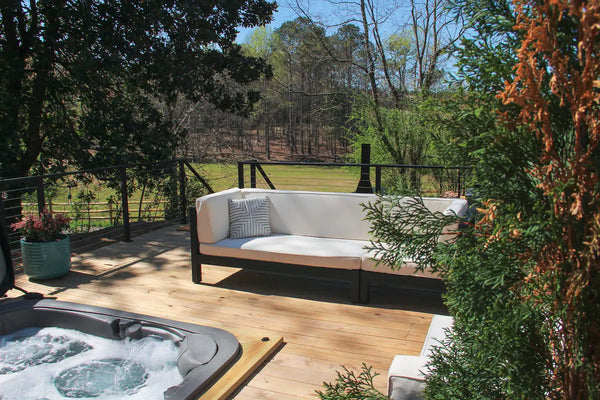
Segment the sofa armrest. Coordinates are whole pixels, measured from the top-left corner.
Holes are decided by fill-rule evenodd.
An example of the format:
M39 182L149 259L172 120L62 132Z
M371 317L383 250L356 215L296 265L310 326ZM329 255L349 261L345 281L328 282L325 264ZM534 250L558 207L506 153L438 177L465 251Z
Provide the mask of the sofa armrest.
M426 338L422 348L421 357L429 357L433 346L438 346L445 340L447 331L451 329L454 322L453 317L449 316L441 315L434 315L430 324Z
M464 199L454 199L443 212L443 214L448 216L455 215L459 217L464 217L469 209L468 201Z
M227 199L242 199L242 191L238 188L231 189L211 194L201 197L196 200L196 211L198 239L200 243L215 243L228 237L229 235L229 212Z

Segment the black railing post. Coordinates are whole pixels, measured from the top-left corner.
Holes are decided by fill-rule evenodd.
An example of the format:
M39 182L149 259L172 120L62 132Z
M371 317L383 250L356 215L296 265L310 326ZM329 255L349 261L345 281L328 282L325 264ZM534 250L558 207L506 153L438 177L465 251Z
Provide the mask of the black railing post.
M121 196L123 219L123 241L127 242L131 241L131 236L129 216L128 203L128 197L127 176L126 167L119 167L120 176L121 192Z
M237 163L238 167L238 188L244 188L244 164L243 162L239 162Z
M179 160L178 163L179 171L180 203L181 219L181 223L183 224L187 223L187 209L186 186L186 177L183 160Z
M361 176L355 193L373 193L373 189L370 180L370 144L361 144Z
M376 193L381 195L382 193L381 178L382 180L382 167L380 166L376 166L375 169L376 176L375 179L375 191Z
M250 165L250 187L252 188L256 188L256 163L254 162L253 161Z
M44 211L45 207L45 198L44 187L43 178L44 177L40 176L36 178L36 185L37 203L38 213L41 213L40 214Z

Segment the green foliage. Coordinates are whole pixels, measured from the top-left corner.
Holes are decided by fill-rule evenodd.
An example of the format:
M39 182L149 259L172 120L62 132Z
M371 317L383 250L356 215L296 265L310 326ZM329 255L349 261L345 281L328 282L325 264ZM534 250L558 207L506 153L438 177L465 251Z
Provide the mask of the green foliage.
M545 228L539 215L521 223L524 235L518 238L512 237L515 219L523 207L508 206L496 215L496 226L492 233L476 227L465 228L452 244L439 245L434 255L434 262L447 287L445 302L455 319L455 328L453 334L443 348L435 352L431 361L431 373L427 378L426 394L428 399L460 398L465 399L543 399L547 388L549 355L546 345L546 334L542 323L547 316L547 309L538 307L532 301L524 301L523 292L531 289L522 284L534 264L534 260L524 260L521 256L525 250L544 242Z
M62 169L69 163L79 169L169 158L182 139L182 132L174 128L173 114L169 113L181 95L194 102L204 98L222 109L244 112L257 98L257 93L244 86L269 72L263 59L244 55L234 42L239 25L248 27L269 22L276 5L263 0L228 3L218 2L175 1L168 4L162 1L152 0L141 2L72 2L50 1L28 3L5 0L0 10L0 176L27 176L33 166L44 166L45 170Z
M335 383L323 383L326 389L325 392L317 391L317 393L322 400L389 400L389 398L376 390L373 384L373 380L378 374L373 372L371 368L363 364L361 371L358 375L353 371L343 367L344 373L337 371L337 377Z
M576 149L588 149L588 143L574 142L573 117L566 112L568 102L582 97L560 97L557 90L549 88L561 69L568 74L579 66L548 68L541 54L531 66L549 75L542 78L527 73L528 82L519 81L517 87L540 90L530 99L514 90L511 104L503 105L493 97L510 81L523 32L513 31L516 11L509 1L458 1L462 13L470 20L475 34L464 40L459 51L460 69L467 91L441 106L439 123L445 125L457 140L445 148L449 155L454 147L474 164L473 185L476 194L472 200L482 212L469 221L452 242L435 243L436 232L427 228L431 214L419 207L404 216L423 229L394 229L400 223L394 213L372 212L375 236L389 243L387 259L393 263L414 252L416 261L438 272L446 284L445 301L456 322L450 340L433 353L425 392L427 399L519 399L598 398L597 339L598 302L597 245L597 224L588 230L581 228L591 219L577 220L576 207L564 207L576 194L584 192L580 215L598 216L594 186L578 185L579 190L568 191L577 175L591 172L598 177L597 163L587 163L576 171L574 165L580 158L569 161ZM550 26L558 32L556 46L566 58L556 56L555 60L575 62L578 47L577 22L565 13ZM506 121L514 121L522 106L527 108L525 123L506 126L498 121L498 115L504 115ZM536 130L542 127L541 119L546 124L545 137ZM522 11L533 12L534 6L532 1ZM596 124L593 120L584 130L585 134ZM536 25L537 35L544 36ZM386 220L393 227L384 227Z
M465 146L464 130L457 130L461 136L456 135L453 129L445 124L451 117L450 111L441 106L449 101L443 96L430 97L408 103L405 108L383 108L375 109L373 104L367 101L357 102L351 116L351 129L348 133L353 151L349 158L354 162L360 162L361 146L364 142L371 144L371 162L386 164L460 166L469 165L469 159L461 157L466 151L457 152L458 147ZM388 193L407 192L419 192L423 183L416 169L395 170L386 170L381 183ZM438 175L433 174L442 188L445 178L441 169ZM440 189L440 195L445 191Z
M457 77L474 92L491 97L504 88L504 81L513 77L513 67L517 61L515 50L518 46L522 35L513 29L516 23L516 17L512 0L452 0L452 7L457 16L464 19L469 29L461 41L456 53L458 72Z
M455 329L450 342L434 353L431 364L431 373L427 378L426 395L428 399L530 399L543 398L547 376L548 356L545 335L541 322L547 316L546 309L538 307L532 302L523 301L522 283L534 263L532 259L523 259L521 255L533 248L539 248L547 239L548 214L540 202L540 192L522 171L528 163L525 151L529 146L520 146L521 157L509 160L505 149L515 149L516 135L496 131L494 136L497 140L492 143L481 140L489 146L479 151L475 168L480 185L478 201L483 201L489 192L503 208L496 211L494 227L480 226L478 220L466 220L429 211L419 199L399 201L384 198L367 207L374 237L387 245L374 247L384 262L394 268L401 268L403 259L410 258L422 269L427 268L438 273L446 284L445 303L455 319ZM464 227L459 231L447 232L445 226L461 223ZM448 242L438 243L439 236L449 232ZM513 229L519 229L521 236L513 237Z
M455 215L445 215L440 212L432 212L425 206L422 198L417 197L385 196L379 198L373 203L365 204L366 218L372 222L370 233L379 240L371 242L369 249L373 251L379 263L398 269L402 267L404 260L409 258L419 265L420 269L436 265L433 261L439 238L443 234L454 236L457 232L450 232L444 228L459 221Z
M351 141L354 152L353 156L358 162L360 158L360 144L365 143L371 143L372 149L372 161L380 163L391 163L411 165L422 165L429 152L435 133L435 128L428 123L424 116L423 110L418 103L412 104L405 109L387 108L379 108L376 115L375 106L368 101L355 106L351 119L355 127L351 133ZM376 120L380 117L381 127Z

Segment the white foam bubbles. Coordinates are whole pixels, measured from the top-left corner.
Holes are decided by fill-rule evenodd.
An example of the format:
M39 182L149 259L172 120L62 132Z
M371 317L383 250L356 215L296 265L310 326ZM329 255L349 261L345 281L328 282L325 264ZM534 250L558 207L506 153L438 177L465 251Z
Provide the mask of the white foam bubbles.
M128 362L110 362L118 367L134 366L135 375L133 386L127 389L127 393L114 393L113 388L122 385L106 385L107 391L95 397L96 391L87 392L93 397L82 397L86 392L71 391L80 399L100 399L105 400L128 399L162 399L164 391L170 387L181 383L182 379L177 369L177 348L171 341L148 337L138 340L128 340L114 341L72 330L57 328L45 328L40 330L30 329L5 336L0 341L0 370L6 366L3 362L22 358L23 351L26 347L28 353L36 353L36 349L42 349L41 353L48 363L38 365L30 361L25 369L14 368L0 377L0 397L4 400L59 400L66 399L56 387L55 380L67 371L87 370L81 367L94 360L104 363L108 360L124 360ZM62 384L64 380L58 379L58 383ZM50 358L48 354L58 355ZM18 372L9 373L14 369Z

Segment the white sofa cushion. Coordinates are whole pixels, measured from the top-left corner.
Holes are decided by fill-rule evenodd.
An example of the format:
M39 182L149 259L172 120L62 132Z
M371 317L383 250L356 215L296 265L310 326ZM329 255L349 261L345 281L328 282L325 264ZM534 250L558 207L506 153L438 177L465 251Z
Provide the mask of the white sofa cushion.
M464 199L445 198L431 197L423 197L423 203L430 211L435 212L440 212L446 215L448 215L449 210L453 210L456 214L460 216L465 215L468 207L468 202Z
M297 191L257 189L243 189L243 198L252 198L265 195L269 197L271 204L271 229L274 234L282 234L357 240L372 240L369 234L370 226L370 221L363 220L366 215L361 204L375 201L378 197L373 194L341 193Z
M364 241L341 239L322 238L294 235L279 235L275 234L267 237L259 237L240 239L225 239L213 244L201 243L200 250L201 254L229 257L313 266L355 270L360 268L361 257L368 242Z
M401 268L397 269L393 269L389 266L384 264L377 265L376 257L374 251L370 251L361 257L361 269L365 271L384 273L394 275L406 275L431 278L439 278L438 275L426 269L418 273L416 264L411 259L405 259Z
M267 236L271 235L269 205L269 201L268 197L257 197L249 199L227 199L229 212L229 238L235 239L259 236Z
M446 337L447 330L450 330L452 327L454 322L453 317L449 316L439 315L434 315L427 334L424 344L422 348L421 356L428 357L430 356L431 351L434 346L439 346L443 341Z
M466 215L469 206L467 200L463 199L455 199L451 201L451 202L443 212L444 215L456 215L461 217Z
M229 236L229 221L227 199L254 198L268 196L270 200L271 229L273 234L284 234L357 240L371 240L371 222L364 219L366 215L362 204L375 202L378 197L374 194L340 193L258 189L241 189L236 188L200 197L196 202L199 242L204 243L215 243ZM430 210L442 212L452 210L459 215L464 215L468 207L466 200L441 198L423 198L424 203Z

